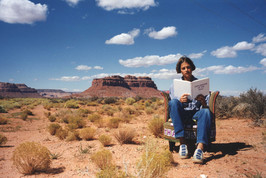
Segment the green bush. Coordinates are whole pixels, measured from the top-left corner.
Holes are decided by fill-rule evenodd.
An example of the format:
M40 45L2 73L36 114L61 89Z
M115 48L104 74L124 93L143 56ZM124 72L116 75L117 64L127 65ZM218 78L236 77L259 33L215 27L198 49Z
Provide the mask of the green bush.
M94 122L102 118L101 117L99 114L92 114L88 116L88 119L92 122Z
M46 171L49 169L51 162L50 155L50 151L45 147L38 143L34 142L27 142L20 144L15 150L12 157L13 163L19 171L23 174L33 174L34 172L41 171Z
M79 108L79 102L75 100L68 100L65 104L65 108L71 108L75 109Z
M102 135L99 137L99 141L101 142L103 146L107 146L111 145L112 138L110 136L106 135L102 134L104 135Z
M4 108L4 107L0 105L0 113L7 113L7 112Z
M114 117L115 118L110 118L108 121L107 126L110 128L118 128L119 124L121 120L120 118Z
M117 98L113 97L106 97L108 98L104 98L104 102L105 104L109 104L116 103L117 102Z

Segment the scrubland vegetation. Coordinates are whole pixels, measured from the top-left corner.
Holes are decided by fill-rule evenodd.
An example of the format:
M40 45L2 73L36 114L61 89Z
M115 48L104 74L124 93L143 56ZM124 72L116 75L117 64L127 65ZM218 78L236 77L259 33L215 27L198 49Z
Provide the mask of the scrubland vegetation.
M47 131L50 135L66 142L77 141L85 141L98 140L102 146L102 150L91 154L90 160L100 169L96 176L101 177L163 177L170 167L173 162L172 154L167 149L156 146L156 141L162 138L163 134L164 112L164 100L159 98L144 99L139 97L133 98L117 98L113 97L107 98L98 98L96 97L87 99L22 99L18 98L12 99L1 99L0 102L0 118L0 125L6 125L13 121L9 118L16 118L21 119L26 122L36 119L32 111L36 107L41 105L44 109L44 115L48 122ZM229 97L219 96L216 103L216 119L228 119L232 117L252 119L256 126L264 126L266 105L266 95L256 89L251 89L237 97ZM47 171L51 163L52 159L56 159L59 155L50 153L48 149L37 143L31 142L25 142L18 146L13 154L13 161L19 172L23 174L32 174L39 171ZM136 175L130 175L121 168L118 168L113 161L112 156L112 152L105 148L116 144L120 145L127 144L140 144L142 147L143 153L136 165ZM142 120L140 119L144 115L150 118L146 125L147 131L151 137L142 143L138 142L139 133L137 129L131 126L132 121ZM2 134L0 134L0 146L5 144L8 139ZM7 132L2 128L1 132ZM100 133L96 132L100 129Z

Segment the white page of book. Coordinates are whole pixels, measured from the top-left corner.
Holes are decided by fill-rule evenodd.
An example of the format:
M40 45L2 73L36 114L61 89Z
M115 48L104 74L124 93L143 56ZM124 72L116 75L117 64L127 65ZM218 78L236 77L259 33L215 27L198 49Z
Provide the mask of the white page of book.
M204 96L209 94L209 78L204 78L202 79L196 80L192 82L187 81L178 79L174 79L173 81L174 87L174 94L177 98L181 99L179 98L184 94L188 94L190 95L189 99L195 98L196 97L200 94L204 95Z

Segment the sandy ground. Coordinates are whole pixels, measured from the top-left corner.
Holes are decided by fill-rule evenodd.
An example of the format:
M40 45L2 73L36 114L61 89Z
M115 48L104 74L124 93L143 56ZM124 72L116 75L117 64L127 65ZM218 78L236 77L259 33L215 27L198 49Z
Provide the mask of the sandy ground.
M101 144L97 139L100 134L105 133L111 135L116 129L111 130L104 128L97 129L96 139L92 141L74 141L68 142L60 140L56 137L50 135L46 129L50 122L44 115L45 110L42 106L38 106L33 110L34 118L39 118L31 121L24 121L18 118L10 118L10 122L6 125L0 125L0 133L4 135L8 138L8 142L4 145L0 147L0 178L31 177L94 177L99 170L90 160L91 154L102 148ZM266 177L266 129L261 127L252 127L251 121L246 119L240 119L233 118L226 120L216 120L217 133L216 140L209 151L204 153L205 161L204 165L193 164L191 159L180 160L176 152L173 153L175 163L167 173L165 177L204 177L204 175L208 177L219 177L223 178L230 177L247 177L247 175L256 175L258 172L262 177ZM58 159L52 160L51 169L45 173L41 173L26 176L18 172L11 159L14 149L21 143L27 141L36 141L47 147L52 153L60 155ZM112 152L115 164L116 165L131 175L136 175L136 163L139 159L143 150L142 142L151 135L147 128L147 124L152 115L142 114L126 125L135 129L137 133L136 138L136 144L128 144L120 145L114 138L112 146L105 148ZM155 138L161 146L168 146L168 141L161 138ZM89 152L83 155L80 151L81 146L84 148L89 148ZM11 112L18 112L17 109ZM125 124L120 126L122 128Z

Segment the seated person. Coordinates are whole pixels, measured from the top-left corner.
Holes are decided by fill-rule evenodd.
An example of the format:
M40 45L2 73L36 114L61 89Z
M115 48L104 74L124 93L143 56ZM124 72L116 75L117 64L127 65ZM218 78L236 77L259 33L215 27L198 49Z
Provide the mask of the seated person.
M171 100L169 102L169 108L170 116L172 120L175 132L175 138L180 139L180 145L179 154L181 158L188 158L188 151L186 143L184 136L184 124L188 124L193 122L193 120L197 120L197 148L195 151L192 159L194 163L203 163L203 153L204 145L208 145L210 135L211 121L211 113L207 105L210 95L205 96L199 95L194 99L190 100L188 97L188 94L184 94L179 98L174 96L173 84L169 91L170 96ZM176 68L177 73L182 73L182 80L191 81L198 80L192 74L196 67L191 59L185 56L182 56L177 63Z

